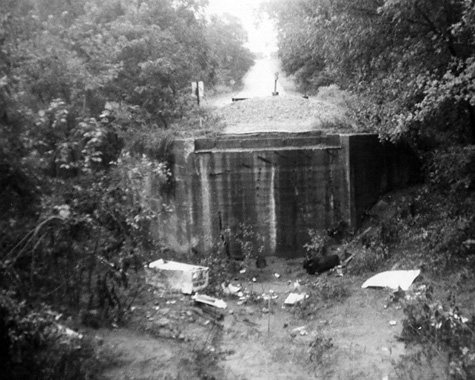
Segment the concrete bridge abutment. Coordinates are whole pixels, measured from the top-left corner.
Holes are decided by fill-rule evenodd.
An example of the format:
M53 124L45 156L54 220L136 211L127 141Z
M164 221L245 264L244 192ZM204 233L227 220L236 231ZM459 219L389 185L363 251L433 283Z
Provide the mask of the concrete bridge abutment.
M326 135L320 132L302 133L269 133L242 135L222 135L212 139L207 138L176 140L173 146L173 159L174 189L166 200L170 212L161 214L155 233L174 250L189 253L193 250L204 252L211 249L227 235L243 228L250 228L260 240L264 255L276 255L290 258L302 256L304 252L304 244L309 241L308 229L324 230L332 228L343 222L351 228L357 228L365 211L373 205L384 192L407 185L413 180L417 169L414 155L407 149L380 142L376 134L342 134Z

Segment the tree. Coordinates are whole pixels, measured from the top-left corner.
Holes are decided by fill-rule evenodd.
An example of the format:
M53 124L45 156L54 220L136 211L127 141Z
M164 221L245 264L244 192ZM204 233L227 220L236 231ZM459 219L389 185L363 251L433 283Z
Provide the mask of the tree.
M475 54L473 23L474 3L469 0L356 0L352 1L300 0L296 2L283 0L268 5L274 18L278 20L281 54L286 69L291 73L299 73L302 83L316 76L323 76L343 87L359 94L367 101L365 107L357 110L361 123L371 123L380 133L394 139L411 136L430 146L439 144L474 142L474 120L473 61ZM307 53L303 55L293 41L302 41L301 45ZM301 70L312 66L316 69Z
M242 75L251 61L238 62L244 38L237 24L233 24L230 33L219 36L220 48L216 47L207 21L201 11L206 2L195 0L82 0L73 2L37 0L1 0L0 35L0 194L5 201L0 206L0 269L1 287L18 290L18 297L35 298L78 309L98 308L116 318L127 308L121 296L129 292L127 270L133 260L143 258L154 245L148 228L157 213L164 210L159 202L144 202L146 183L152 183L157 192L171 185L167 159L167 128L193 115L197 108L190 94L190 82L197 79L219 83L229 70L239 69L237 75ZM230 63L220 57L227 48L234 61Z

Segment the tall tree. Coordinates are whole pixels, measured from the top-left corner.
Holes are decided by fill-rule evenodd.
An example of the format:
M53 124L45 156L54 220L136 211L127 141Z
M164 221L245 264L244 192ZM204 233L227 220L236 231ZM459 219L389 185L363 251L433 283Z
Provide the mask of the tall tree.
M359 93L369 100L367 107L359 112L363 122L374 124L377 130L394 138L409 134L434 144L451 142L456 143L475 143L474 92L473 88L475 47L473 24L474 4L471 0L356 0L351 1L303 0L295 1L281 0L268 5L279 26L281 53L286 68L291 72L300 73L302 82L322 75L343 87ZM301 48L295 46L294 41L302 41Z

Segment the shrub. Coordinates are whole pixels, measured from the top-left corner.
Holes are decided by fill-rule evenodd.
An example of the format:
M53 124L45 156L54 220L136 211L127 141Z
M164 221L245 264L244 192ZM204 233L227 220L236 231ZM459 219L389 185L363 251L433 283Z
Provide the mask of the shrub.
M402 339L411 344L421 344L424 348L423 352L431 361L433 356L443 360L448 357L449 372L452 379L472 379L475 375L475 318L470 319L463 317L453 297L449 297L450 304L446 306L432 300L432 295L429 287L424 295L406 304L404 311L406 318L403 322Z
M103 365L102 353L100 353L93 341L58 324L60 316L45 305L40 305L36 308L28 307L25 302L19 302L14 298L12 293L0 292L0 378L6 379L25 380L35 379L40 380L91 380L97 378L98 369Z
M467 146L463 147L457 146L441 150L437 150L429 157L425 168L430 181L437 189L454 193L460 191L474 190L475 186L475 146Z

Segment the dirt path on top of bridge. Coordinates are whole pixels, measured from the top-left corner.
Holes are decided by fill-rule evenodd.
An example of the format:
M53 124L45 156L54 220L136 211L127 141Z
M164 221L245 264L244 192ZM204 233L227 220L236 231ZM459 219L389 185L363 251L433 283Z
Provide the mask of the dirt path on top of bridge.
M260 132L303 132L318 129L325 129L331 132L337 124L340 131L345 124L348 129L351 123L347 115L347 100L349 96L335 86L325 89L325 95L305 96L297 92L292 78L287 76L283 73L277 58L269 56L258 60L245 76L243 89L239 92L222 95L208 99L207 106L212 108L217 116L221 117L226 125L224 132L230 134ZM279 73L276 88L275 85L275 73ZM239 99L239 101L232 101L232 99ZM275 89L278 95L273 94Z

